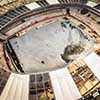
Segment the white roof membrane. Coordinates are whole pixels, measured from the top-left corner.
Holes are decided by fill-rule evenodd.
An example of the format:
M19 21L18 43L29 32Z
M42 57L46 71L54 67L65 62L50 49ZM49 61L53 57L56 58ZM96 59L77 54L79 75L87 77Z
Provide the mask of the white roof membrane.
M31 3L26 5L25 6L31 10L35 9L40 7L40 5L39 5L35 2Z
M97 3L90 1L88 1L87 5L91 7L93 7L97 5Z
M47 1L50 5L54 4L58 4L59 3L58 0L47 0Z

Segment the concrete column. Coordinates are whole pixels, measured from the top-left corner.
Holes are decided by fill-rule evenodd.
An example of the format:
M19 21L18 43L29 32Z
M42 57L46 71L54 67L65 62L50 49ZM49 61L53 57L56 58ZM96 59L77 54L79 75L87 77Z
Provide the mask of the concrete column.
M97 78L100 79L100 57L94 52L93 52L86 57L85 58L84 60L85 62L92 71Z
M64 68L62 69L50 72L50 76L52 85L56 99L57 100L76 100L80 98L81 98L81 96L78 89L71 76L67 68Z
M11 74L9 79L6 85L2 94L1 95L0 100L28 100L29 92L29 75L25 75L15 74Z
M4 89L0 97L0 100L6 100L7 97L10 89L12 85L15 75L13 74L11 74Z

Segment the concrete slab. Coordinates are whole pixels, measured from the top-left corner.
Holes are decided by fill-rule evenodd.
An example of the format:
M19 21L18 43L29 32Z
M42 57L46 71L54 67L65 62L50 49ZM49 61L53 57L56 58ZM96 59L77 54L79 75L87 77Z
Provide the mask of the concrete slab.
M90 42L89 40L84 38L84 35L79 35L82 34L83 34L80 30L76 28L72 28L71 24L67 21L63 20L56 21L43 26L38 29L34 29L20 37L14 38L10 40L11 45L12 45L14 50L17 55L18 59L19 59L24 71L28 73L34 72L38 72L54 70L58 68L60 68L64 67L66 63L65 62L61 57L61 53L62 55L66 46L73 44L80 44L85 47L90 44ZM75 55L70 58L76 59L78 56L76 55L75 57Z

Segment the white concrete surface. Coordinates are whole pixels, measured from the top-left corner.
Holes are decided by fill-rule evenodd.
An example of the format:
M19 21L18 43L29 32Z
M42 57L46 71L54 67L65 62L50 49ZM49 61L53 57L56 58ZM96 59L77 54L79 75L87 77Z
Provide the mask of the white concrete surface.
M0 97L0 100L28 100L29 90L29 75L25 75L15 74L11 74L9 79Z
M94 52L91 53L91 54L87 56L84 60L85 62L92 71L97 78L100 79L100 57Z
M50 76L52 85L56 99L57 100L79 100L77 99L81 98L81 94L80 94L78 89L72 78L72 77L67 69L68 68L65 68L55 71L50 72Z
M14 78L11 86L10 87L9 91L5 100L14 100L15 92L16 94L17 85L19 81L20 80L17 80L14 74ZM8 86L8 88L9 88L9 87Z
M4 89L0 97L0 100L6 100L7 97L10 90L10 88L13 82L14 79L14 75L16 74L11 74Z
M22 78L23 76L23 81L22 85L24 85L22 87L21 100L30 100L28 99L29 95L29 75L23 75Z

